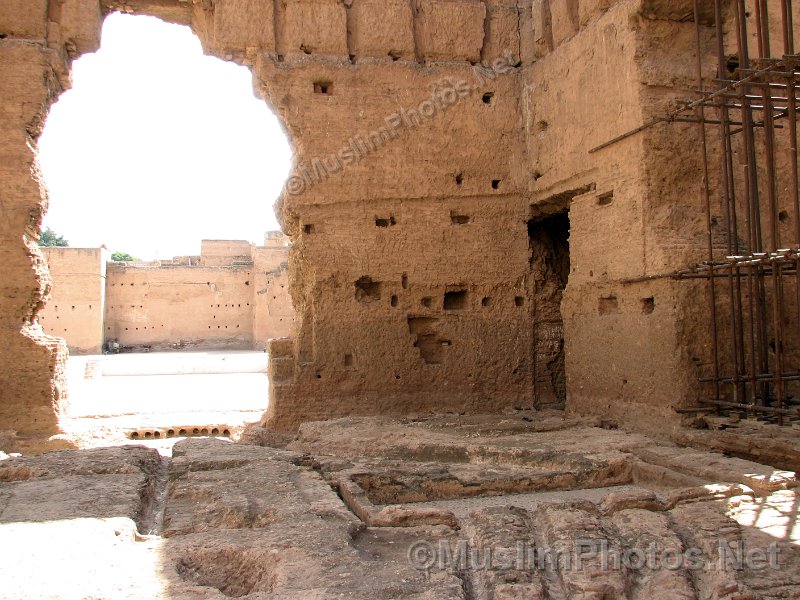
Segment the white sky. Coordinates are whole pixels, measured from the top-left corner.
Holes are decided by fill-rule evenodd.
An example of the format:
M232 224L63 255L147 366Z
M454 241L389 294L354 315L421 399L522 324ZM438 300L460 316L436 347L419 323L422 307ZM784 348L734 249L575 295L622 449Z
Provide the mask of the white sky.
M277 119L264 102L254 96L249 69L203 55L200 44L189 28L168 24L151 17L111 14L104 23L102 48L95 54L86 55L73 64L73 87L53 106L39 143L40 160L50 195L50 208L44 222L75 247L96 247L104 243L110 250L127 252L144 260L199 253L201 239L244 239L262 244L264 231L278 229L272 207L290 170L291 151Z

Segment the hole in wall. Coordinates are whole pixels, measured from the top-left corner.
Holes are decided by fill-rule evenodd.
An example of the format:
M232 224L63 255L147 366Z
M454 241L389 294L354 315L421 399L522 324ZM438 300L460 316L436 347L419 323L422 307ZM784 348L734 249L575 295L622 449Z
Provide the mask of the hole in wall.
M653 296L641 299L642 312L645 316L653 313L655 309L655 300Z
M432 305L432 298L430 297L422 297L420 301L421 305L429 309Z
M597 200L597 204L600 206L607 206L611 204L614 199L614 195L613 191L609 191L598 195Z
M470 217L464 214L460 214L455 211L451 211L450 216L452 224L460 225L464 225L470 223Z
M303 228L304 233L307 234L313 234L314 232L314 225L312 224L305 224Z
M598 311L600 315L616 314L620 312L618 298L612 294L608 294L601 296L598 300Z
M404 289L408 289L409 285L409 281L408 277L406 273L403 273L401 277L401 287Z
M439 319L427 317L408 317L408 323L409 331L414 337L414 341L413 346L418 350L423 361L429 365L437 365L442 363L444 346L441 343L445 340L440 339L436 330Z
M455 183L460 186L461 185L463 184L463 174L459 173L455 176Z
M349 367L353 366L354 363L352 354L348 353L344 355L344 365L345 367Z
M482 306L487 308L492 306L492 299L489 297L483 297L481 303Z
M363 276L354 283L355 289L355 297L357 301L364 303L380 300L381 296L381 282L373 281L369 276Z
M522 296L516 296L514 299L514 303L516 307L523 307L525 303L525 298Z
M497 190L500 188L501 180L497 179L493 180L492 179L491 185L492 189Z
M467 308L467 290L463 289L445 291L443 302L443 307L445 311L460 310Z
M375 226L382 228L387 228L396 225L396 221L394 216L390 216L387 218L381 218L375 217Z
M493 100L494 94L493 92L487 92L482 95L482 102L486 105L491 105Z
M401 58L402 54L400 51L394 50L389 50L388 55L392 60L394 62L398 61Z
M313 83L313 89L315 94L326 95L332 95L333 91L333 83L329 81L318 81Z
M398 296L396 295L392 295L391 298L390 303L392 307L397 307L398 305Z
M778 217L780 222L785 223L789 221L789 215L788 211L782 210L781 212L780 210Z

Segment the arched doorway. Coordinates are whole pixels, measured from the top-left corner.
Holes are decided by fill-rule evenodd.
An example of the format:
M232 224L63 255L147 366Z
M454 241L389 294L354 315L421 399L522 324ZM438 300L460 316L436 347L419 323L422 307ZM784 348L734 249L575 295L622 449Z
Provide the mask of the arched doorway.
M264 233L278 228L272 207L288 171L291 152L277 120L253 90L252 76L248 68L203 55L198 38L187 28L169 24L152 17L113 13L103 22L108 47L50 71L39 109L27 126L26 155L41 141L40 154L28 154L32 170L13 165L23 175L35 173L26 190L30 218L21 270L33 260L36 280L28 283L35 299L18 310L16 327L4 328L9 340L2 346L21 361L2 376L9 399L0 410L5 426L34 441L20 449L33 449L41 436L58 432L58 420L66 404L64 351L61 331L42 329L43 296L51 291L45 263L35 252L34 230L49 202L50 213L44 222L72 237L72 245L100 248L101 243L140 259L163 258L201 256L201 238L240 238L254 250L249 267L233 255L229 270L242 270L241 285L254 297L256 288L282 275L285 288L286 268L270 269L276 241ZM218 328L229 329L237 344L247 342L249 332L234 338L234 328L251 332L258 326L243 306L255 311L255 303L235 303L244 308ZM94 49L87 40L73 39L64 43L70 59ZM68 302L68 313L87 307L107 319L102 303ZM184 87L184 104L167 103L165 90ZM73 88L59 97L44 128L49 104L62 92L71 76ZM224 268L218 244L209 244L215 267ZM6 220L4 232L13 236L13 219ZM50 124L61 119L60 132L52 133ZM178 150L169 141L182 138L185 144ZM110 324L104 322L101 338L105 343ZM256 416L266 406L266 384L264 394ZM131 22L147 22L144 32ZM4 217L14 209L4 202ZM130 43L136 43L136 53L131 56ZM141 82L149 77L150 92ZM217 291L216 281L207 284Z

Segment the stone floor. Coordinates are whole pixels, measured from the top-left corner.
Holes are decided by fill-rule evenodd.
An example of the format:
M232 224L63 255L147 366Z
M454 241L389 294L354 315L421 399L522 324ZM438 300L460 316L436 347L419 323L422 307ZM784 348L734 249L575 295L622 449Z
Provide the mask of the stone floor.
M414 419L356 418L305 424L294 439L251 429L240 443L210 437L183 439L159 450L136 445L82 449L0 460L0 547L7 549L0 565L0 598L215 598L238 597L269 599L549 599L800 598L800 501L795 473L746 460L660 442L553 412L527 412L491 417L444 416Z

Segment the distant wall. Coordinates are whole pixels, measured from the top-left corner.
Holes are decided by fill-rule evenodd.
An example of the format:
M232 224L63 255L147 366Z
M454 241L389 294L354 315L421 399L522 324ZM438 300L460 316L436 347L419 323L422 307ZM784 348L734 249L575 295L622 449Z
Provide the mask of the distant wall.
M103 344L103 323L105 307L106 273L106 264L111 254L103 248L73 248L47 247L42 250L51 272L53 281L51 300L39 315L39 322L47 334L67 339L69 351L78 354L94 354L100 352Z
M250 349L253 345L251 267L160 267L138 266L128 263L110 263L108 271L105 337L117 341L123 346L149 346L155 348L188 347L209 347Z
M289 336L295 317L288 291L286 238L274 234L266 239L263 248L242 241L204 240L200 256L177 257L168 261L138 262L107 262L111 255L104 249L51 248L45 251L53 278L53 298L39 317L46 333L64 338L73 353L100 353L105 341L113 340L128 348L177 349L201 348L264 349L268 339Z
M200 266L229 266L239 263L251 262L254 246L247 241L237 240L202 240L201 245Z

